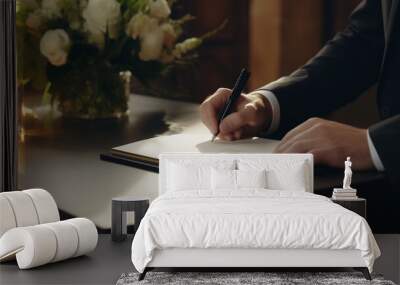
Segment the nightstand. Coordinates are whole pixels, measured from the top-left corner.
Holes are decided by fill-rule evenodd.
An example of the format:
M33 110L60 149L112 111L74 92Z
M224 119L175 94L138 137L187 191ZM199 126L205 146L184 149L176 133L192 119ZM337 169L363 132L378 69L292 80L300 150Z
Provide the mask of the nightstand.
M358 199L349 200L331 199L333 202L338 204L345 208L350 210L358 214L364 218L366 219L366 199L360 198L356 198Z
M123 197L118 198L112 198L112 220L111 235L113 241L124 241L127 237L127 212L134 212L135 216L135 233L137 229L149 206L149 198L139 198Z

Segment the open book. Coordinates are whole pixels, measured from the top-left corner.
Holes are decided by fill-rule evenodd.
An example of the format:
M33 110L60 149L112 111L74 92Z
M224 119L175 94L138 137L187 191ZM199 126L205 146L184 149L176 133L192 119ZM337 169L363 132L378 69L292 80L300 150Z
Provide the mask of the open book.
M280 141L259 138L255 138L233 141L227 141L217 140L211 142L211 135L207 134L176 134L178 135L160 136L145 140L135 142L125 145L113 148L111 153L114 155L148 163L158 165L158 157L160 153L167 152L180 152L215 153L271 153Z

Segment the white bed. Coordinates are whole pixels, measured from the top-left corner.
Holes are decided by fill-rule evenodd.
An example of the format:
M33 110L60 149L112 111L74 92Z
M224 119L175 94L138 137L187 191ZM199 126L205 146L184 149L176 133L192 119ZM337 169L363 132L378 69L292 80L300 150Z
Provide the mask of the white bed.
M137 231L132 244L132 261L137 270L142 273L140 279L150 269L156 267L333 267L348 267L361 268L367 279L372 271L374 260L381 254L367 222L360 216L332 202L328 198L313 194L313 163L312 156L307 154L285 155L267 154L164 154L160 156L159 196L151 205ZM261 173L260 169L266 170L266 185L262 188L238 188L239 182L239 173ZM210 167L237 174L234 188L216 188L215 177L209 174ZM198 169L193 177L189 169ZM256 180L248 179L251 185Z

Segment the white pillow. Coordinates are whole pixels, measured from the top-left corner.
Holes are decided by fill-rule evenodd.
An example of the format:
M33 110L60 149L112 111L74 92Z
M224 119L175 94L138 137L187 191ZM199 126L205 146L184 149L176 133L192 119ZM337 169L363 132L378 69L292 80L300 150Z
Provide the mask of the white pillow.
M235 161L217 161L213 162L205 161L196 161L192 162L188 161L179 161L175 162L169 162L167 166L167 191L176 191L199 190L211 190L211 168L222 169L234 169L235 165Z
M212 168L211 173L211 188L214 190L222 190L220 189L229 190L235 190L236 188L236 170L218 169Z
M266 169L267 173L267 188L275 190L304 191L308 188L310 182L308 176L309 171L307 164L304 160L289 160L271 159L267 160L257 159L238 159L238 170L253 170Z
M211 182L213 190L238 190L244 188L267 188L267 179L265 170L233 170L215 169L213 168L211 172Z
M175 191L181 191L197 189L205 189L209 188L209 184L206 178L207 176L207 171L210 171L210 168L206 167L186 167L183 165L172 163L169 166L168 189Z
M238 189L243 188L267 188L267 172L264 168L263 170L236 170L236 177L237 187Z

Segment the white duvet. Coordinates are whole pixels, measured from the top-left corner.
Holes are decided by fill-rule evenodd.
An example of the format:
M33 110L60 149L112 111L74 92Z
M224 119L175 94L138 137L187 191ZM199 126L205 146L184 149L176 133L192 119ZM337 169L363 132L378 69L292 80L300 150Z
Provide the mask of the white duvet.
M359 249L367 267L372 272L374 260L380 255L380 251L365 219L322 196L304 192L259 190L238 191L215 194L204 192L200 194L196 191L186 191L167 193L157 198L151 205L137 231L132 244L132 261L136 269L141 273L152 258L155 249L176 248L242 248L305 249Z

